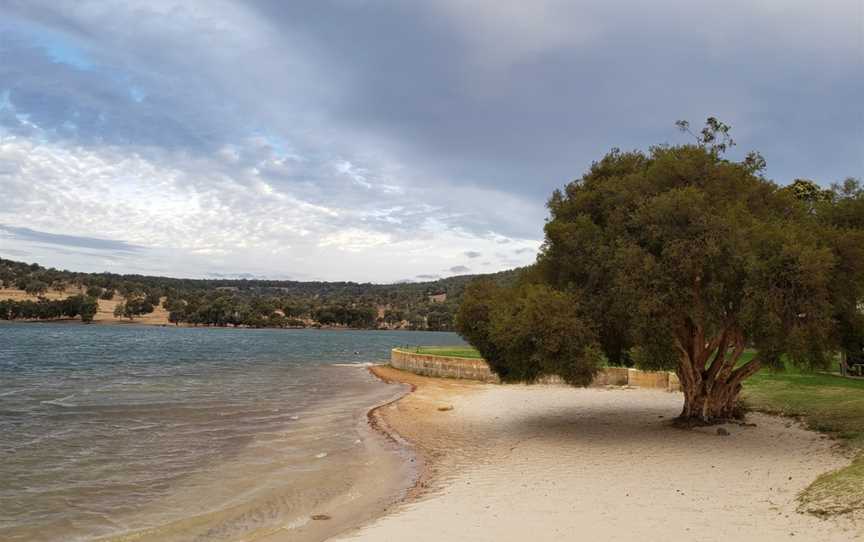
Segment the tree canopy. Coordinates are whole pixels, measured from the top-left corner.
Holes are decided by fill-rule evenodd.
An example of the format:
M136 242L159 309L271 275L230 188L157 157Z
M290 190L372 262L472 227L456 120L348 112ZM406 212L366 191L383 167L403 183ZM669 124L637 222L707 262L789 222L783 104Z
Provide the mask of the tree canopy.
M154 307L161 304L170 312L169 321L177 324L223 326L278 327L316 327L324 325L371 329L404 329L447 331L453 329L453 317L464 287L479 275L462 275L427 282L384 284L254 279L182 279L165 277L106 273L83 273L49 268L0 258L0 287L23 289L34 282L38 289L30 288L32 295L42 295L47 284L68 286L103 300L112 300L116 295L121 298L119 316L134 317L140 313L133 310L127 315L127 299L145 299ZM507 283L515 279L515 270L483 275L496 282ZM445 299L433 299L432 294L446 294ZM18 315L20 311L11 311L9 315Z
M505 380L534 380L541 374L558 373L574 383L585 383L598 366L596 351L614 363L636 361L646 367L675 369L686 395L682 418L709 422L733 416L743 380L764 366L780 366L782 358L805 367L825 367L841 343L840 314L854 326L862 298L861 194L858 185L834 188L816 201L779 186L760 175L765 161L754 152L738 163L723 156L732 144L728 127L711 118L694 145L652 147L649 152L613 150L592 166L584 176L551 195L543 248L533 269L524 273L519 286L504 290L480 285L468 289L456 319L459 329ZM546 303L542 318L518 317L535 303ZM745 347L754 347L757 355L745 362Z

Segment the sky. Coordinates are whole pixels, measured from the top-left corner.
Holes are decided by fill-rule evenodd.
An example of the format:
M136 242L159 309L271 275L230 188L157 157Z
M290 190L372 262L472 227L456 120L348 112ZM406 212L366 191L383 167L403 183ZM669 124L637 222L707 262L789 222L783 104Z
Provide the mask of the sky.
M860 0L730 0L723 2L670 1L444 0L425 2L377 0L123 1L0 0L0 257L81 271L129 272L184 277L260 277L297 280L420 281L461 274L492 272L532 263L542 243L547 200L553 190L577 178L614 146L627 150L689 141L673 125L680 118L698 126L712 114L733 126L733 159L758 149L768 161L767 176L782 185L802 176L826 185L850 176L864 178L864 3Z

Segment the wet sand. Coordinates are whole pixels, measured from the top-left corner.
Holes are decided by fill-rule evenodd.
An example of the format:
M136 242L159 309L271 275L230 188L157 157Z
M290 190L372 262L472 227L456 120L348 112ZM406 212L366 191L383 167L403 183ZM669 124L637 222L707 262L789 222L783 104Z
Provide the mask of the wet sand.
M305 514L299 515L298 519L280 528L267 530L249 535L243 539L258 542L314 542L328 539L353 527L370 521L387 513L390 508L408 497L407 491L412 480L419 479L420 474L416 456L410 448L378 428L372 421L376 412L391 405L398 399L394 399L369 411L367 418L358 421L357 430L363 450L361 462L350 465L351 472L335 471L332 475L333 480L322 480L318 474L310 478L310 482L337 488L335 495L314 503L306 503ZM406 394L408 389L400 386Z
M407 498L383 517L339 536L337 540L368 541L536 541L571 539L598 540L663 540L669 542L696 540L800 540L847 541L864 537L861 527L842 517L823 519L796 512L796 495L820 474L846 465L849 461L827 437L806 430L788 419L752 413L747 420L757 426L726 425L729 436L718 435L716 427L688 431L672 427L669 422L680 410L681 394L637 389L575 389L562 386L505 386L421 377L385 367L375 367L375 373L383 379L411 384L416 390L399 401L376 411L377 424L406 438L423 462L423 474Z

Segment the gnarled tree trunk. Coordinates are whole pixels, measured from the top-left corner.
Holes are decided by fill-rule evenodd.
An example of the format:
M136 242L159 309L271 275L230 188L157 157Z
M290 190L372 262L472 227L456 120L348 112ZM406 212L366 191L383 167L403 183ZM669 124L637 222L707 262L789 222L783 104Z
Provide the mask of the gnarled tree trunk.
M757 357L743 365L736 367L744 351L745 339L740 329L733 325L728 326L716 337L706 341L704 332L699 326L688 324L677 338L677 345L680 351L681 358L676 372L680 380L685 400L679 420L688 424L701 424L720 423L738 416L738 400L743 381L760 369L761 363Z

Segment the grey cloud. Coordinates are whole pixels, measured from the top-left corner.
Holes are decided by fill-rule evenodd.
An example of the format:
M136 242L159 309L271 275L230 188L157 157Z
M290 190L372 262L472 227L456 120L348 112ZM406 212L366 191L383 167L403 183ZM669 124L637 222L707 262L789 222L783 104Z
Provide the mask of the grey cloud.
M467 257L472 259L477 258L482 256L482 253L475 251L467 251L463 253L466 257Z
M842 0L823 10L804 2L791 2L781 14L736 0L729 16L686 2L665 1L650 10L636 3L623 9L576 2L537 1L503 13L494 2L411 4L392 2L258 2L249 6L213 4L193 10L181 4L170 9L147 6L79 9L48 2L15 3L9 13L24 22L34 20L71 36L94 57L97 68L86 72L27 57L5 75L31 84L15 86L27 113L58 126L74 112L86 120L107 107L101 130L117 140L192 146L237 140L238 134L266 130L313 154L321 152L320 139L347 155L370 154L358 142L367 141L421 172L422 178L454 179L543 200L552 189L577 176L611 146L631 148L679 138L671 123L681 117L697 122L712 113L732 122L742 150L758 145L781 180L804 174L827 181L860 171L863 162L857 158L862 124L858 99L864 89L860 58L854 46L859 35L856 1ZM128 88L100 92L109 75L99 69L103 63L148 93L141 103L128 96ZM800 25L816 13L831 25ZM808 125L812 130L789 130L790 122ZM225 47L211 47L215 36L228 40ZM45 88L64 88L64 94L46 94ZM820 86L810 84L814 70L820 74ZM814 129L827 135L816 140L808 135ZM321 119L334 129L320 133ZM35 78L25 76L35 61ZM712 20L710 31L698 22ZM221 33L220 24L236 31ZM679 73L691 74L681 83Z
M462 265L458 265L450 268L449 267L449 271L453 273L462 274L467 273L471 271L467 266Z
M430 274L420 274L415 276L417 277L415 278L426 280L436 280L441 278L440 275Z
M291 204L327 207L333 214L293 220L285 229L308 229L294 247L313 247L331 230L360 229L384 234L391 243L432 240L448 231L483 239L455 249L469 253L488 244L541 239L545 202L552 190L577 177L611 147L640 148L663 141L684 141L671 124L681 117L697 124L711 113L732 124L737 156L755 147L767 157L770 175L782 182L801 175L826 182L852 175L863 176L864 68L857 46L860 37L858 0L839 0L828 7L801 0L789 0L781 11L743 0L731 0L724 11L683 0L621 6L539 0L501 9L498 2L443 0L429 3L316 1L188 4L183 2L73 3L33 0L0 4L0 133L71 148L111 148L119 184L127 157L140 156L164 166L171 182L208 193L201 205L249 217L261 202L237 196L240 191L269 190L294 198ZM58 60L42 44L46 35L88 62ZM3 220L33 225L22 215L19 195L11 198ZM0 178L11 186L21 174L14 163L0 161ZM220 260L221 265L243 269L237 255ZM60 205L69 224L74 210ZM423 268L397 271L409 276ZM187 230L177 226L178 242Z
M513 253L518 255L528 253L534 252L535 250L531 248L525 247L517 249L516 248L513 252Z
M854 97L864 92L864 71L854 46L860 36L856 3L847 0L826 11L802 1L789 4L782 14L740 0L723 13L687 2L663 2L649 9L639 4L603 7L585 2L537 2L549 11L520 43L542 43L536 51L512 51L514 62L499 63L497 50L472 41L486 26L498 49L508 49L509 30L521 30L532 22L517 9L503 14L494 2L471 3L479 8L440 14L439 7L470 5L456 2L418 4L318 2L313 10L305 3L270 2L257 4L271 19L283 21L322 47L320 62L334 72L345 73L351 90L338 105L340 117L399 142L412 142L399 150L413 162L439 174L544 199L552 189L577 176L611 147L642 147L662 141L683 141L671 126L674 120L685 117L697 123L712 113L732 123L742 152L755 145L768 157L770 173L784 180L805 171L824 179L838 178L862 165L857 153L863 116L845 114L850 109L862 111ZM586 40L546 39L558 33L562 24L575 36L585 27L592 35ZM809 130L791 130L789 125L801 123L827 135L821 142L812 141ZM830 26L805 24L813 16L829 18ZM811 50L798 31L803 31L819 46ZM812 85L812 73L820 73L820 85ZM844 154L840 163L826 158ZM380 28L401 29L397 32L381 32ZM814 153L827 159L813 161Z
M144 247L128 243L124 241L60 234L47 233L23 227L16 227L0 224L0 230L16 239L26 241L71 247L76 247L126 253L144 250Z

